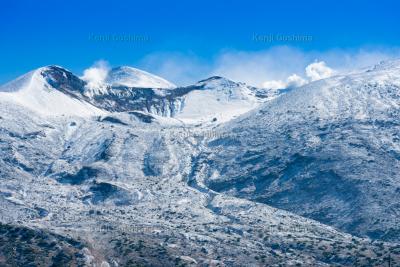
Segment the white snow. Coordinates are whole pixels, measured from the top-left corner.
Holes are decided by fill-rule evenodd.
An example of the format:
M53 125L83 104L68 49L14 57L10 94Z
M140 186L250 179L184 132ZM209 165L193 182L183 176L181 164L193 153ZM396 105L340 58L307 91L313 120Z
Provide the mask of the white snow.
M47 67L44 67L28 73L7 84L0 87L0 100L3 101L15 103L42 115L51 116L67 115L72 116L81 116L85 117L90 116L105 114L105 112L88 103L73 98L55 89L49 84L45 80L41 73Z
M181 112L177 114L176 118L188 123L193 123L205 121L211 121L214 117L220 122L227 121L234 117L244 113L258 106L258 103L250 98L248 99L231 99L222 93L210 90L211 91L193 91L186 96L184 106Z
M156 88L171 89L176 88L176 85L160 77L142 70L127 66L118 67L110 70L105 81L108 84L114 86L141 87L139 88Z
M196 85L204 86L202 90L195 90L190 92L186 95L182 109L175 117L186 123L196 123L210 121L216 118L218 122L224 122L249 111L257 107L262 102L254 94L249 87L242 83L236 83L223 78L220 77L216 78L211 78L205 81L201 81Z

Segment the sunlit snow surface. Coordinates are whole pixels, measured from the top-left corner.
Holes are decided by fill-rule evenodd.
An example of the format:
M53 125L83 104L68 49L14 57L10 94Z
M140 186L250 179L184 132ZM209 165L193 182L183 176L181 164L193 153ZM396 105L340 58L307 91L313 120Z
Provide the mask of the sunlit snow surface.
M172 89L178 87L170 82L164 79L153 74L134 68L126 66L121 67L113 68L108 74L105 82L110 85L117 86L137 87L142 88L155 88Z
M0 87L0 97L2 101L9 101L30 109L35 112L45 115L51 116L64 115L91 116L105 114L105 112L84 101L70 97L59 91L54 89L45 79L42 74L48 69L44 67L28 73L11 82Z

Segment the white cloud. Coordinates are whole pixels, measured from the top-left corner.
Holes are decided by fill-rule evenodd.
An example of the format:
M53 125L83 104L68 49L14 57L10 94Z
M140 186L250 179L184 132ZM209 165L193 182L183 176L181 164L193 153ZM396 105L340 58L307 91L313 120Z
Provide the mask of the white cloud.
M201 58L191 53L179 53L173 52L155 53L148 55L142 59L138 66L175 83L179 85L185 85L192 84L200 80L216 75L225 77L234 81L238 81L247 83L251 85L260 86L267 80L284 80L293 73L303 72L305 64L309 62L300 51L289 47L281 46L258 52L253 52L230 50L223 51L211 58Z
M285 81L292 73L300 73L304 71L304 65L309 61L300 50L285 46L280 46L278 47L274 47L267 50L254 52L238 51L226 51L220 54L216 59L213 67L212 74L226 77L235 81L241 81L255 86L259 86L263 84L267 81L276 81L275 84L279 81Z
M327 66L325 62L324 61L320 61L308 65L305 70L306 72L307 77L308 77L313 81L331 77L334 73L334 70Z
M309 82L298 75L297 74L293 74L287 78L286 87L299 87L304 85Z
M374 47L376 48L361 48L357 50L335 49L324 51L304 51L297 48L286 46L276 46L260 51L247 51L225 50L210 58L201 58L191 53L154 53L147 56L138 64L138 68L143 68L163 77L179 85L183 85L192 84L202 79L215 75L223 76L232 80L244 82L256 86L262 86L266 84L273 87L281 86L282 83L288 83L294 87L303 84L307 78L313 80L331 75L329 69L338 74L363 67L373 65L381 61L400 57L400 48ZM308 76L304 69L311 64ZM316 59L325 63L314 65ZM297 75L289 78L294 73Z
M103 60L101 60L96 62L93 66L85 70L84 71L83 75L81 78L89 84L86 85L90 88L97 88L104 82L106 78L110 68L108 63Z
M261 87L276 90L276 89L293 88L298 87L306 84L309 82L296 74L291 74L285 81L279 80L272 80L266 81L262 83Z
M280 80L271 80L263 82L261 86L264 88L273 89L273 90L277 89L281 89L286 88L286 83L284 81Z

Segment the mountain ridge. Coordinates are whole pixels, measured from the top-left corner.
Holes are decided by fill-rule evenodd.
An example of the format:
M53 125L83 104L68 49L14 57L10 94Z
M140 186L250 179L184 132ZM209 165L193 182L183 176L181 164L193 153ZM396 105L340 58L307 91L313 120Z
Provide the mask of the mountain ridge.
M109 112L144 111L158 116L171 117L191 123L210 121L215 118L221 121L226 121L249 110L262 102L272 98L274 94L240 83L236 83L225 78L216 76L205 79L191 86L179 87L166 86L165 88L155 87L132 87L130 83L123 80L130 80L130 74L125 78L127 70L146 75L152 79L151 74L129 67L123 66L112 69L105 83L94 87L88 87L88 83L66 69L59 66L52 65L39 68L1 87L0 93L11 93L22 90L21 82L32 76L41 77L41 81L32 85L31 96L27 95L24 97L38 101L33 94L39 94L40 98L44 98L50 94L60 92L69 97L56 104L50 106L43 114L50 114L52 109L56 115L76 115L80 113L92 115L100 115ZM54 110L56 106L63 106L65 102L77 102L68 109L78 112L67 111L68 107L58 112ZM25 102L25 106L29 107L36 111L41 112L40 105L33 106ZM94 107L93 112L86 112L87 106ZM199 106L193 110L192 108L202 103L208 103L205 107ZM78 108L76 103L81 103L82 107ZM52 102L56 103L57 99L53 99ZM45 108L47 103L43 103Z

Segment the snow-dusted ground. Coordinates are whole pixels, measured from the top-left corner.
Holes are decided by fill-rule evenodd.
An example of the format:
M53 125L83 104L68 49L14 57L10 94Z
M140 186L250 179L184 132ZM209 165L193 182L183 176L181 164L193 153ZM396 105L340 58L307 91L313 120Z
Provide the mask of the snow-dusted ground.
M256 90L224 79L213 79L183 90L183 106L176 116L160 116L157 112L133 111L126 105L126 110L117 112L101 108L98 102L84 96L84 83L77 86L53 81L51 87L69 99L96 106L103 113L88 117L84 111L77 114L66 113L61 116L49 116L39 112L31 112L33 107L12 99L0 98L0 223L40 229L70 237L85 245L80 248L88 266L107 262L112 266L142 265L159 266L175 266L181 264L196 266L324 266L384 266L390 253L392 262L400 263L396 218L398 207L398 129L399 79L398 64L390 63L390 67L380 66L367 72L323 80L278 96L273 94L261 99ZM203 119L225 109L230 112L237 102L250 104L243 111L253 110L233 120L223 116L213 123ZM369 229L375 232L378 227L392 234L388 237L377 233L374 241L367 238ZM196 122L192 124L182 123L183 113ZM51 71L53 78L65 72L58 70ZM112 101L107 94L101 101ZM347 227L353 218L354 229ZM221 100L212 103L216 95Z

